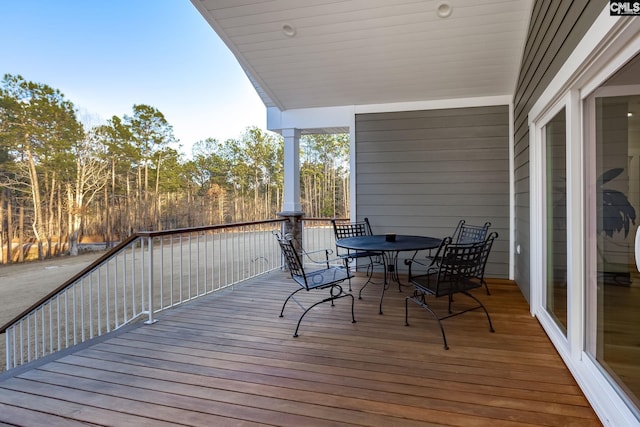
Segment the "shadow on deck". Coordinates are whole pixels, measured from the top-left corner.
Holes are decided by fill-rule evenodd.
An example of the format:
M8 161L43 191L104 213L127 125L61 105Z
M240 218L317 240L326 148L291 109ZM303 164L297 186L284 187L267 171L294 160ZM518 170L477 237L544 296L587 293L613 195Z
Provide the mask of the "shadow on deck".
M284 318L277 317L282 303L295 284L282 272L273 272L218 295L207 297L161 314L154 325L138 324L83 346L0 376L0 422L18 425L73 425L77 424L142 425L263 425L312 426L329 425L412 426L438 425L475 426L513 426L517 425L576 426L601 425L595 414L528 307L518 288L509 281L490 281L491 297L481 289L475 290L490 312L496 332L490 334L483 312L477 311L443 321L451 350L445 351L437 324L424 309L409 305L411 327L404 326L404 294L393 287L385 294L384 315L378 315L379 286L369 286L355 308L356 324L351 324L349 299L337 300L335 308L325 303L312 310L302 322L298 338L291 337L301 309L294 304L287 307Z

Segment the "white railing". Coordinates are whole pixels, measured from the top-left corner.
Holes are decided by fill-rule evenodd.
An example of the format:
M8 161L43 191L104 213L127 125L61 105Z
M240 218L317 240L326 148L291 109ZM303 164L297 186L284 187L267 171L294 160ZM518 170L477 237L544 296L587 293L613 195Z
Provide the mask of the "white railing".
M249 223L224 225L160 232L137 233L122 243L1 329L5 334L6 368L8 370L110 332L127 324L143 319L147 323L153 323L158 312L179 305L196 298L229 288L240 282L282 267L281 253L272 232L281 230L282 219Z

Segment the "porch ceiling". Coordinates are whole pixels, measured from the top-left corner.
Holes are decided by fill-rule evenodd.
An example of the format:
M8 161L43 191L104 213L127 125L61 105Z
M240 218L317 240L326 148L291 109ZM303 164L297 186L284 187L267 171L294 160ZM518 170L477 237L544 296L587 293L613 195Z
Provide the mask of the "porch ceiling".
M195 0L191 1L235 55L267 107L276 107L282 111L301 108L376 104L504 95L511 95L514 89L531 10L532 0ZM447 13L447 5L451 7L449 17L438 17L438 11Z

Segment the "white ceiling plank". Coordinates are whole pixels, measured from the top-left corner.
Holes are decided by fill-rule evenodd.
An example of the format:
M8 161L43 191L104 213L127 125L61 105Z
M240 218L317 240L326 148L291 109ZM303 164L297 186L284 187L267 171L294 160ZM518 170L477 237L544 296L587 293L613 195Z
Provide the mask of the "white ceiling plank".
M260 22L272 22L283 17L290 19L306 19L310 17L319 16L337 15L346 13L357 12L367 13L381 9L392 7L399 9L422 7L428 7L435 8L436 0L272 0L267 4L243 5L234 9L216 10L216 15L221 20L229 21L230 25L250 25Z
M437 17L436 7L440 0L240 0L191 0L207 19L236 56L266 105L282 109L394 102L501 95L512 93L528 25L532 0L448 0L454 11L448 19ZM286 37L281 28L285 23L295 26L296 36Z

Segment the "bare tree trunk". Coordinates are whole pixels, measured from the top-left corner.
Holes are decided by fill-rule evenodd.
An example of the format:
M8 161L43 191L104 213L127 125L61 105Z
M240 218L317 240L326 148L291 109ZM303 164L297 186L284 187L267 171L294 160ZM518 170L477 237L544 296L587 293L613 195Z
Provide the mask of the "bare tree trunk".
M111 179L111 201L107 197L106 201L110 210L115 202L115 159L112 160ZM110 240L107 245L107 249L113 246L112 245L111 241L114 240L115 232L115 218L113 218L114 214L112 209L112 214L111 227L109 235L110 235Z
M104 234L105 244L105 248L108 249L112 246L110 242L111 240L111 205L109 202L109 188L106 184L104 187L104 196L103 194L104 199L105 219L105 230Z
M78 254L79 235L80 229L80 223L79 216L76 211L77 209L73 196L73 193L70 184L67 184L67 201L69 209L68 217L69 229L69 252L71 256L77 256Z
M319 193L320 193L318 180L315 174L314 173L313 182L314 202L315 208L313 214L314 217L319 217L319 211L321 204Z
M224 222L225 212L224 214L225 206L225 201L226 193L222 192L218 200L218 223L223 224Z
M239 215L240 213L240 221L244 221L246 220L246 216L245 212L247 211L245 204L246 195L245 194L245 188L241 186L240 199L240 210ZM237 210L235 214L238 214Z
M7 256L7 263L13 263L13 202L13 198L11 194L7 190L7 207L6 211L7 217L7 239L8 243Z
M8 238L7 225L7 221L5 215L6 210L5 207L7 203L6 201L7 195L7 191L3 190L0 194L0 264L7 264L5 254L9 253L10 241ZM4 250L5 242L7 242L7 251Z
M47 219L46 223L47 235L47 244L46 257L49 258L53 255L52 247L53 245L54 226L55 222L54 217L54 204L55 196L56 180L56 176L55 171L51 179L51 184L49 194L49 199L47 203L48 204L46 212L47 212Z
M281 210L280 192L280 188L278 186L276 189L276 208L277 210Z
M19 228L18 251L19 251L18 258L18 262L24 262L24 242L25 244L24 237L24 205L21 203L19 207Z
M30 150L31 149L26 149L26 153L28 162L29 175L31 183L31 195L33 203L34 213L32 227L38 246L38 258L42 260L43 256L42 246L44 237L42 208L41 201L40 188L37 173L35 160Z
M332 199L332 216L336 218L337 204L337 181L336 172L334 168L332 175L331 174L332 185L331 183L332 196L331 201Z
M253 210L253 218L251 218L251 220L255 220L258 218L259 214L259 179L257 172L254 172L254 194L253 201L254 205Z
M350 182L348 177L344 177L346 178L343 178L343 202L344 206L343 207L344 217L350 217L350 208L349 210L350 202Z
M160 155L158 159L156 171L156 178L154 196L154 200L153 221L155 225L156 229L160 229L160 197L159 192L160 174L161 162L162 160Z
M148 170L149 149L147 148L145 152L144 167L144 186L142 190L143 192L143 213L144 217L143 222L144 226L144 230L150 230L151 228L150 224L151 220L151 212L149 200Z
M127 223L126 224L127 230L126 228L126 233L125 237L128 237L130 235L133 228L133 220L131 212L131 204L132 202L131 197L131 193L129 176L127 174L126 189L125 210Z
M62 198L61 184L59 181L57 191L57 218L56 216L57 224L57 229L56 233L58 237L58 243L56 253L56 255L60 255L63 251L64 239L63 221Z

